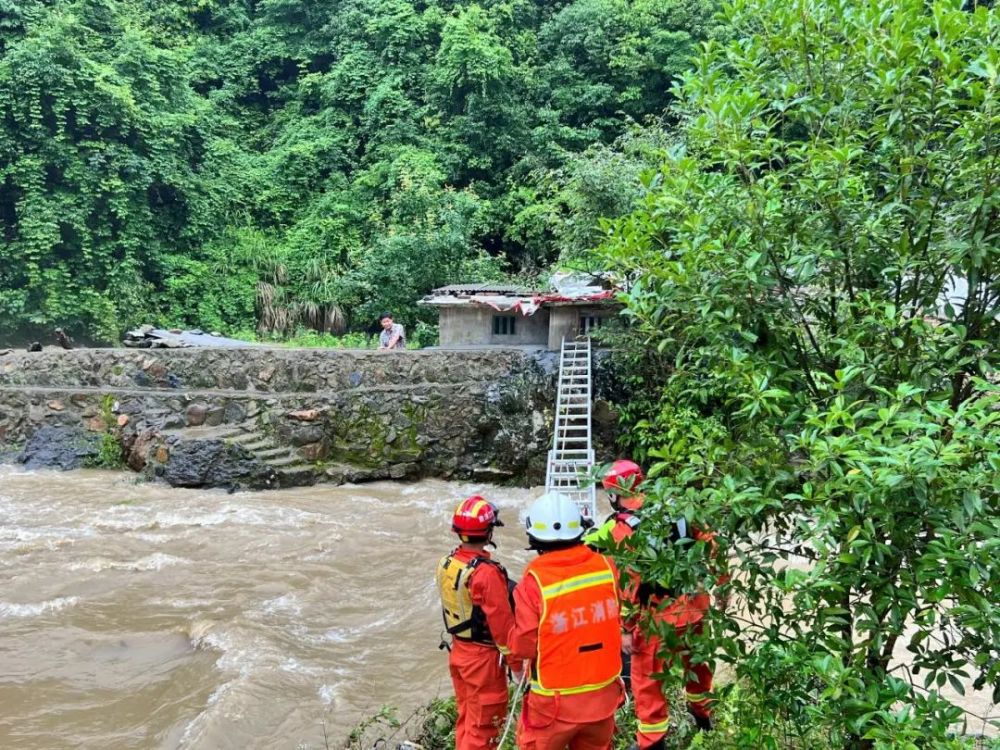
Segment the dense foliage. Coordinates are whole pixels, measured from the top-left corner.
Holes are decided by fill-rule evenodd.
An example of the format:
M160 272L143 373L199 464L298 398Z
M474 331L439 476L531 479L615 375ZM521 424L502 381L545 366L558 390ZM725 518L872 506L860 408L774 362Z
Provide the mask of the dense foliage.
M732 558L734 606L715 618L711 642L762 706L744 721L739 744L746 747L811 747L817 739L847 748L947 747L949 728L964 721L953 700L970 684L1000 696L1000 399L996 385L1000 351L1000 12L947 0L735 0L727 12L735 41L709 46L680 86L682 130L635 212L613 225L604 256L636 279L626 299L634 336L628 357L636 389L627 414L636 427L629 435L634 451L654 464L649 503L666 517L681 513L716 527ZM624 558L648 576L675 585L711 580L706 544L659 546L663 524L649 522L642 543ZM966 715L966 731L981 731L984 723Z
M606 148L638 122L660 115L671 100L669 82L686 67L698 40L708 35L711 0L483 0L207 0L199 3L170 0L3 0L0 10L0 327L5 333L64 324L81 336L112 338L125 325L145 320L229 331L293 332L299 326L333 332L368 326L381 308L394 308L413 324L414 301L437 283L535 272L593 239L595 217L621 199L601 183L621 156ZM567 222L582 200L586 214ZM595 159L572 160L589 149Z

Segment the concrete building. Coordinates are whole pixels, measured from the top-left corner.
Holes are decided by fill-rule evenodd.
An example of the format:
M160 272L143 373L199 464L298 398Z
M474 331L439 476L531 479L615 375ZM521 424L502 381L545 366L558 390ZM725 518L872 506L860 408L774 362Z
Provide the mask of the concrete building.
M613 291L601 284L575 282L570 284L565 277L555 280L553 291L535 290L503 284L456 284L436 289L419 302L439 310L439 338L441 347L484 346L537 346L559 351L564 337L573 337L589 333L618 312L621 306L613 300Z

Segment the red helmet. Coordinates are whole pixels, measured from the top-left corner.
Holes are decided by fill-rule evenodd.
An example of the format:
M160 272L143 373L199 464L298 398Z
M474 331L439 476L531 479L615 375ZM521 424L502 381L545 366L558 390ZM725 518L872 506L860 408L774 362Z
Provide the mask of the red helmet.
M616 460L605 474L603 480L603 488L609 492L618 493L634 493L639 484L645 479L640 467L635 463L629 460Z
M616 460L603 477L603 488L610 493L613 506L637 511L642 505L642 497L637 493L637 489L644 479L641 468L635 463L629 460Z
M478 495L474 495L460 502L454 513L452 521L452 530L464 539L487 539L493 527L503 525L498 516L499 510L493 503Z

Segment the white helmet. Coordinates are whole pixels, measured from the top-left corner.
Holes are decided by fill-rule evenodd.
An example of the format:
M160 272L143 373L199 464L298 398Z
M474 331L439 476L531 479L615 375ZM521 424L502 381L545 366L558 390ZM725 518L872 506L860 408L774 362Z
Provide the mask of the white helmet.
M571 541L580 538L586 530L579 508L572 500L557 492L548 492L537 499L529 508L525 520L528 536L533 539L544 542Z

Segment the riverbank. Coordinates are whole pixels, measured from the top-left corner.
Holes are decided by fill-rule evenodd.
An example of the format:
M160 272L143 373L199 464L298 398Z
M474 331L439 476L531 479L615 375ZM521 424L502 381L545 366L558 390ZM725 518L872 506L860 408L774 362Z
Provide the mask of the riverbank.
M148 477L184 487L267 488L422 477L463 478L528 485L541 480L549 444L555 396L555 358L550 352L520 348L408 351L388 354L375 351L252 348L159 350L95 349L6 354L0 361L0 452L33 468L123 465ZM600 401L595 410L595 432L601 445L611 447L614 439L614 413Z

